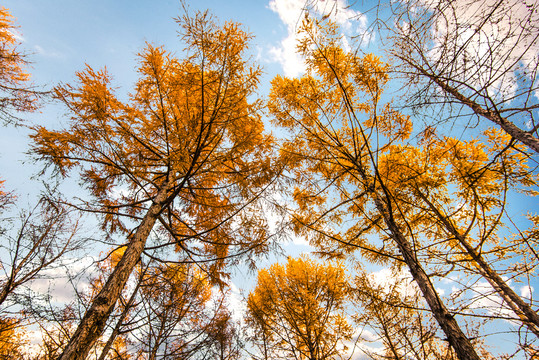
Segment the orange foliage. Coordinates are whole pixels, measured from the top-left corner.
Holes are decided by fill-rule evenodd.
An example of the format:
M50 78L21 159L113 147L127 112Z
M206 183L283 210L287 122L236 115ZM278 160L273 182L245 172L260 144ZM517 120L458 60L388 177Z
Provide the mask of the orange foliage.
M16 35L16 30L13 17L6 8L0 6L0 108L0 114L5 122L10 122L18 120L12 113L14 111L32 111L36 109L37 105L37 93L31 90L30 75L26 71L27 61L24 55L18 50L19 42Z

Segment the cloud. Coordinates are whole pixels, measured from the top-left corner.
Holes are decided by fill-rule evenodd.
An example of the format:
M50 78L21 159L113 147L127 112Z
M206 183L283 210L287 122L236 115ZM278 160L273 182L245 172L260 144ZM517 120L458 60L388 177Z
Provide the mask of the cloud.
M420 292L418 287L408 270L403 268L397 272L388 268L384 268L379 271L373 272L368 275L369 280L372 285L380 288L380 290L386 293L392 292L396 292L404 299L417 296Z
M508 318L513 318L517 319L518 317L509 306L497 293L491 285L486 281L480 281L471 286L471 293L467 296L471 295L469 308L473 310L483 310L492 316L498 316ZM533 291L533 287L525 285L520 287L520 294L525 300L530 298ZM506 277L504 277L504 281L512 288L516 291L514 283ZM513 322L512 320L508 320L509 322ZM515 324L519 324L518 320Z
M381 342L379 342L380 338L378 335L367 329L363 328L358 328L352 336L352 340L345 343L348 348L346 355L348 359L353 360L357 360L372 359L373 357L369 356L375 354L379 355L383 355L384 349Z
M39 45L34 45L34 49L36 53L44 57L51 58L63 58L64 56L62 53L54 51L47 50L41 46Z
M515 317L514 313L509 307L496 293L493 288L488 282L484 281L479 281L471 289L474 294L472 301L469 307L472 309L482 309L486 311L490 315L496 316L511 317Z
M230 283L230 291L228 294L227 298L229 305L228 309L231 309L231 316L234 321L241 323L243 323L244 316L246 312L247 308L246 303L243 298L239 289L234 283Z
M526 285L527 286L522 286L520 289L520 293L521 297L529 299L531 299L534 289L532 286Z
M77 291L82 292L87 290L89 286L89 277L96 272L95 263L95 258L88 256L80 259L65 259L60 266L46 270L42 272L39 279L34 280L28 285L28 289L33 293L37 295L50 295L53 302L60 303L68 303L75 298L75 286ZM70 282L75 279L75 282ZM83 273L85 275L80 277Z
M282 22L286 25L287 35L284 39L282 39L279 45L270 49L270 53L275 61L281 64L286 76L293 77L297 76L304 72L306 68L304 61L296 51L298 40L297 30L304 15L306 10L306 5L304 1L292 0L271 0L269 4L269 8L278 14ZM350 8L345 0L319 0L308 4L310 11L315 15L326 17L330 19L339 25L343 31L343 38L347 42L342 42L345 49L349 45L344 36L344 34L356 35L366 35L367 17L359 12Z
M508 99L516 94L518 87L516 72L524 73L531 80L535 75L539 60L539 12L538 6L519 0L508 0L501 2L466 0L456 0L443 7L438 6L439 2L435 0L421 0L417 3L429 10L440 10L431 28L434 44L429 55L433 62L440 69L450 69L453 78L482 89L502 99ZM403 24L400 31L406 31L408 24Z

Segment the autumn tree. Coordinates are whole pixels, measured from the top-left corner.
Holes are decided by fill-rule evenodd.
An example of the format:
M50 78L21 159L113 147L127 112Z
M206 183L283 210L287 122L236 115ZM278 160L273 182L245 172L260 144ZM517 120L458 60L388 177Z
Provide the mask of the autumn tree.
M520 236L504 237L498 234L504 230L505 223L513 220L506 215L506 202L512 191L519 190L533 196L537 181L530 168L522 145L512 145L510 136L501 130L486 130L484 138L467 141L459 141L448 137L438 138L432 134L418 149L409 145L390 148L393 154L380 160L386 183L399 188L394 194L397 202L411 204L407 209L413 209L415 221L422 228L421 233L431 241L440 245L431 247L428 251L431 258L461 266L464 272L478 274L484 278L524 325L537 336L539 327L538 316L532 305L515 292L502 276L507 275L517 278L522 271L527 272L537 266L535 258L528 259L529 245L520 241ZM510 268L505 267L502 260L511 262Z
M193 358L198 360L207 359L230 360L237 360L242 358L243 339L240 332L241 324L235 321L228 302L223 298L219 298L215 303L214 307L210 308L211 314L211 321L205 326L204 331L206 337L204 346L194 354Z
M208 277L193 265L164 264L150 269L143 282L136 312L132 320L134 331L130 334L135 340L137 352L142 355L145 359L174 358L188 359L204 345L205 337L205 329L211 322L212 316L209 312L212 289Z
M344 358L347 348L345 342L351 338L352 332L344 311L349 294L347 277L343 264L336 263L320 264L306 257L295 259L289 257L286 265L274 264L268 269L259 270L256 288L249 294L247 304L247 320L253 330L260 336L264 336L271 348L270 357L266 354L262 354L263 358L291 358L315 360Z
M487 120L488 126L495 124L516 140L535 152L539 152L539 125L536 120L539 103L536 96L538 88L537 81L539 42L538 33L539 6L536 2L508 1L473 1L420 0L391 3L391 19L381 23L392 25L384 29L384 33L389 35L389 40L385 45L395 61L396 69L410 85L406 102L416 109L434 108L436 117L433 122L450 121L473 128L478 122Z
M269 106L277 125L289 130L291 136L283 144L281 150L282 157L292 169L296 184L293 195L297 206L290 209L295 231L310 238L328 256L342 256L359 248L366 258L376 262L387 263L393 261L407 266L429 307L459 359L479 359L474 347L438 294L418 252L422 247L422 235L414 222L414 212L396 197L400 189L386 180L392 164L381 162L399 154L391 150L408 140L412 130L411 118L398 112L389 104L381 105L383 89L388 80L388 66L372 55L361 56L342 50L340 36L335 26L307 18L303 24L303 38L299 50L306 58L308 73L297 80L277 77L273 80ZM381 246L368 242L367 234L375 234L381 239Z
M360 270L353 282L354 299L358 307L354 319L357 325L370 333L369 340L374 343L381 342L383 346L383 352L378 351L369 351L367 347L362 349L371 359L441 359L452 360L457 358L448 343L439 338L436 324L429 311L421 308L421 293L405 270L397 268L385 271L378 275Z
M17 37L13 18L8 9L1 7L0 10L0 110L0 117L5 124L19 124L21 120L15 113L20 112L33 111L37 109L37 100L40 94L33 87L30 82L30 74L27 72L28 62L26 55L21 52L19 39Z
M14 318L2 317L0 319L0 359L10 359L23 358L25 351L24 347L28 344L28 339L25 335L25 331L20 325L18 320Z
M64 130L49 130L43 127L34 127L33 153L55 169L59 175L66 176L76 168L94 198L86 204L86 209L102 214L103 228L112 234L126 236L125 253L84 316L60 359L84 359L101 334L127 280L144 252L169 246L174 248L191 262L199 262L214 281L224 281L224 267L228 259L243 254L264 251L265 235L264 219L257 210L261 193L270 182L275 169L270 165L271 137L264 134L259 111L261 105L254 95L261 70L245 59L249 36L234 22L219 26L212 17L205 13L179 19L182 40L186 43L184 60L177 58L160 47L149 45L139 54L139 79L127 101L119 101L107 70L96 71L89 67L77 74L77 84L60 86L55 90L56 98L65 104L70 114L69 126ZM152 230L159 236L151 237Z
M139 300L141 291L140 290L143 283L151 266L152 262L141 260L134 269L135 275L131 285L126 287L122 292L108 324L109 328L104 331L104 335L99 339L93 350L97 359L104 360L109 358L118 359L132 359L131 355L127 348L128 338L130 331L129 327L135 320L133 319L136 306ZM126 248L124 245L110 250L103 259L98 260L94 266L93 277L90 279L88 289L83 292L77 291L78 298L73 301L84 308L98 295L107 279L115 268L125 252ZM69 306L75 308L76 304L68 305Z

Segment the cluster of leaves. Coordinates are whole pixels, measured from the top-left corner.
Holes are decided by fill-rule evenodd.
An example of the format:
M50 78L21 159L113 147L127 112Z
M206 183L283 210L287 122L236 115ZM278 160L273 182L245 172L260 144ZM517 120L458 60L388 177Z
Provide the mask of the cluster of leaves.
M468 359L490 358L479 332L485 329L470 322L469 315L488 321L495 317L475 304L492 296L500 300L507 319L522 326L520 350L530 357L538 356L535 344L539 335L539 319L534 302L516 293L507 280L523 281L537 272L537 225L512 236L503 235L512 219L507 212L508 198L518 191L531 199L538 193L533 151L538 151L534 104L513 113L530 113L532 130L524 131L509 120L508 99L497 103L488 91L510 71L483 83L473 74L467 87L463 78L471 72L460 57L465 51L448 51L463 45L457 34L453 42L448 35L429 57L420 34L445 19L448 26L447 8L458 14L461 8L452 4L429 9L429 3L418 6L428 12L408 12L408 27L394 37L400 51L393 54L412 77L426 77L448 98L497 125L463 137L441 135L436 123L417 130L412 118L385 97L392 67L373 54L362 55L345 48L337 25L307 16L301 25L298 52L306 58L307 73L297 78L274 77L267 107L275 125L287 131L275 155L276 140L264 131L261 112L265 104L255 96L261 71L245 57L250 36L234 23L219 25L207 12L178 19L186 46L183 60L163 48L148 44L139 54L138 81L123 102L106 70L86 69L76 74L76 83L55 87L54 97L67 108L70 120L65 129L55 130L33 125L32 153L62 179L77 171L91 198L78 205L44 200L34 213L23 214L20 230L16 236L3 232L12 262L1 264L6 276L0 282L0 305L22 305L16 292L77 248L77 222L70 220L73 207L98 215L103 241L120 243L98 266L87 290L57 316L56 329L40 324L45 340L40 358L84 359L90 354L100 359L210 358L239 359L243 345L222 291L227 282L229 265L244 257L268 252L269 237L265 198L275 188L283 190L281 208L296 236L305 236L323 257L338 261L321 264L304 256L259 271L256 287L247 298L247 337L258 350L254 358L345 359L354 341L368 341L352 329L352 323L369 331L384 350L360 349L371 358ZM0 89L3 93L0 111L35 110L35 93L30 90L9 13L3 8L0 13ZM467 296L472 287L463 287L450 304L436 289L436 280L447 277L487 281L493 293ZM0 319L0 356L20 356L19 321L2 313ZM346 274L344 260L357 259L390 268L395 281L381 285L361 270L352 278ZM0 208L14 198L0 190ZM523 103L531 104L532 84ZM498 55L494 51L485 57L491 62ZM496 19L498 7L487 8ZM402 293L402 287L413 287L412 293ZM537 216L527 215L536 225Z
M247 321L254 330L253 339L262 351L264 358L304 358L312 360L325 359L336 359L345 354L347 349L346 341L351 339L353 330L347 321L344 312L346 303L350 295L349 282L342 263L323 265L307 258L289 258L285 265L275 264L268 269L259 270L256 288L250 293L247 301L248 315Z

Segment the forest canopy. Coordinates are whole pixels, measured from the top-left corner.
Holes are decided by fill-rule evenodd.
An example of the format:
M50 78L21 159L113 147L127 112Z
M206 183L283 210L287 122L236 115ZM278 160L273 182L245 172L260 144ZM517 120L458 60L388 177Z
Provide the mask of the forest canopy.
M100 65L79 60L67 76L52 72L52 83L42 84L40 61L65 61L36 45L37 55L26 50L31 41L20 31L11 9L0 8L0 115L6 135L20 132L28 169L0 173L0 358L45 360L270 359L536 359L539 355L539 314L535 293L539 261L538 168L539 143L537 70L539 65L539 5L528 1L416 0L379 2L368 6L339 0L312 1L270 0L263 11L277 13L286 37L278 46L266 46L254 10L260 6L244 3L245 11L226 19L224 4L210 11L181 0L177 17L157 20L173 24L173 41L160 32L161 44L144 38L134 52L111 50ZM110 66L119 52L131 61L130 82L125 81L127 62ZM13 179L32 183L22 191ZM149 22L153 14L136 13ZM117 26L129 26L118 17ZM81 51L94 45L84 42Z

